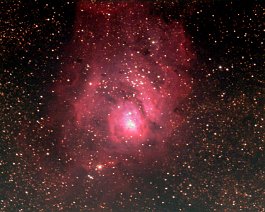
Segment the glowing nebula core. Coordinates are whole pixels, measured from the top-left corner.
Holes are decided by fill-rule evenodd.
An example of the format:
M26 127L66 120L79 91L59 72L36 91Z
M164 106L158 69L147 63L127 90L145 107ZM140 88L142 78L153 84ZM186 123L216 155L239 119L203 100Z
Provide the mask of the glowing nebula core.
M190 43L181 24L176 22L165 23L161 18L150 14L150 3L130 3L126 2L112 3L81 1L78 6L77 17L73 39L67 50L71 55L65 61L62 74L61 81L57 86L57 93L63 102L70 105L69 112L73 120L65 124L64 141L72 143L74 139L76 143L82 145L90 140L91 135L96 136L96 141L102 148L103 143L113 143L119 151L118 143L124 143L135 146L140 146L146 143L154 143L158 145L174 132L177 127L183 122L184 117L176 110L190 93L192 82L187 73L191 61L194 57L190 49ZM81 139L75 139L76 130L82 131L84 135ZM86 136L84 132L90 134Z
M133 141L139 140L137 141L144 139L146 134L147 126L146 120L141 112L133 103L129 102L125 102L117 106L117 108L114 108L110 115L108 122L110 130L111 139L114 141L123 141L128 142L128 140L135 140Z

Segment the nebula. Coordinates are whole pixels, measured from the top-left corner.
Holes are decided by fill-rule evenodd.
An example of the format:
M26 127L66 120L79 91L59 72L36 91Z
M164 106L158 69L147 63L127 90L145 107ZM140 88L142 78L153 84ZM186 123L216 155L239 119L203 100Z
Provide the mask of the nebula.
M101 155L126 154L140 155L147 158L151 155L159 156L160 152L166 151L164 145L167 138L172 137L176 128L182 124L185 118L179 111L179 107L191 92L192 88L192 81L187 72L191 65L191 61L194 57L189 39L180 23L174 21L166 23L159 17L151 13L151 3L132 3L124 2L114 3L81 1L78 6L73 38L66 50L69 54L64 63L60 80L56 86L56 93L61 102L55 104L64 107L69 106L64 112L60 112L58 116L69 117L63 120L64 129L61 134L62 138L62 145L70 150L70 154L85 161L87 156L96 153ZM154 147L150 152L146 152L146 146Z

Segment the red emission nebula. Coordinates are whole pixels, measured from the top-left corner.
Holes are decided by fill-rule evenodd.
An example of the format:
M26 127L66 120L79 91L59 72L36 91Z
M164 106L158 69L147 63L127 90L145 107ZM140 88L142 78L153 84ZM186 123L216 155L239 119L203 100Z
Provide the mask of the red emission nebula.
M61 69L62 74L55 90L58 97L55 105L59 106L59 113L55 116L63 122L60 146L87 169L95 167L99 164L106 164L110 157L114 161L125 155L131 155L142 163L156 157L160 157L167 152L166 145L168 138L172 138L177 127L181 125L185 118L176 109L185 99L190 94L192 81L187 72L194 56L190 49L190 43L181 24L177 22L166 23L159 17L150 13L150 3L132 3L124 2L114 3L82 1L78 5L73 38L66 50L68 54ZM93 156L93 163L87 164Z

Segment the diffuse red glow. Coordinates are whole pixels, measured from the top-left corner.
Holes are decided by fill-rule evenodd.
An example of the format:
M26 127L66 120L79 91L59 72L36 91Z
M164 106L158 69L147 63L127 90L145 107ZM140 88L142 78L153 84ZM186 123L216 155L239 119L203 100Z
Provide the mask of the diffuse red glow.
M189 66L193 55L190 50L189 41L186 37L182 26L178 23L165 24L160 18L149 14L149 4L127 3L90 3L86 1L82 1L79 6L73 42L70 46L72 58L78 58L74 63L65 67L66 75L71 77L69 86L58 85L58 90L63 98L68 99L73 108L71 112L75 122L67 126L69 132L77 128L87 131L96 136L98 142L104 141L116 143L126 143L136 145L151 142L159 143L167 138L182 121L183 117L174 110L189 94L191 90L191 84L189 76L185 72ZM89 142L89 138L87 138L79 142ZM66 138L71 136L65 134Z
M134 175L148 169L149 166L162 167L168 161L173 161L168 156L169 146L180 141L174 137L174 130L183 123L184 116L176 110L191 92L191 80L186 71L189 67L193 55L190 50L189 42L180 23L173 23L166 24L163 20L149 12L150 7L148 3L141 4L135 3L92 3L88 1L82 1L77 9L76 20L73 38L66 50L68 55L62 62L61 75L53 89L57 96L50 105L51 114L45 126L53 129L51 139L56 150L54 166L64 164L62 171L59 175L55 171L49 178L51 185L56 185L56 196L72 197L72 186L74 182L84 184L87 189L97 193L100 186L104 194L100 201L112 202L113 194L130 190L130 180L126 179L128 172L136 170ZM40 171L44 177L51 163L46 165L47 154L53 154L42 150L43 154L38 155L32 154L42 164ZM63 182L68 186L57 189L58 182ZM119 184L110 185L118 179Z

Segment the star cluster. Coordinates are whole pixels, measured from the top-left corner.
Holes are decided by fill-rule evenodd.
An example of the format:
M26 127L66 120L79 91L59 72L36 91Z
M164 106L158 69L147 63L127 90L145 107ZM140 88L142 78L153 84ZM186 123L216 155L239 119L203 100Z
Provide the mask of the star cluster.
M70 1L33 1L29 3L19 1L3 2L4 9L1 20L4 29L1 34L3 66L0 75L0 127L1 149L0 161L1 185L0 211L157 211L243 211L264 211L264 160L264 76L262 26L262 2L256 0L251 2L233 1L93 1L86 0Z

